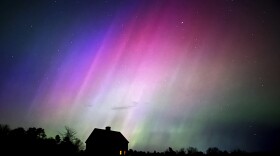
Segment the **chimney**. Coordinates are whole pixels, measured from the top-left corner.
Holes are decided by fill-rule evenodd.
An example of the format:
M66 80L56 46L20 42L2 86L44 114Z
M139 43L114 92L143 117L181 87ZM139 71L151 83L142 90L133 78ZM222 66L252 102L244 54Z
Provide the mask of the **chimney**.
M110 131L111 129L110 125L109 127L108 125L105 129L107 130L105 131Z

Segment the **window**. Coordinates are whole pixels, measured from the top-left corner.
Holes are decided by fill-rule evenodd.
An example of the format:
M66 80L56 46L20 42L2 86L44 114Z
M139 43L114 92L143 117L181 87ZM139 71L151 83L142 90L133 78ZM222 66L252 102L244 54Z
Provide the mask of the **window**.
M120 150L120 155L122 155L122 150Z

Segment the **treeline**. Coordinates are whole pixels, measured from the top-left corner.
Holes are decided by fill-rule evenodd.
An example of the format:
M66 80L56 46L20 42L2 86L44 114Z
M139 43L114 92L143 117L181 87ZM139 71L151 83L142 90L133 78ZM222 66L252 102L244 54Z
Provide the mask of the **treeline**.
M248 152L238 149L229 152L227 151L223 151L216 147L210 147L204 152L198 150L197 148L193 147L183 148L179 150L173 150L170 146L166 151L162 152L155 152L157 151L151 152L137 151L130 149L129 151L129 155L134 156L279 156L280 154L276 152Z
M60 134L56 135L55 138L51 137L47 137L43 128L37 128L33 127L26 130L22 127L11 129L8 125L4 125L0 124L0 152L6 154L13 155L17 154L26 155L24 154L31 155L55 155L59 154L64 155L75 155L82 154L84 145L83 145L82 141L75 136L76 132L68 127L65 127L65 131Z
M76 137L76 132L68 127L65 127L65 131L59 134L54 137L47 137L43 128L37 128L33 127L26 130L21 127L13 129L10 129L8 125L0 124L0 154L11 155L19 154L24 155L83 155L87 155L87 154L84 148L85 147L82 141ZM212 147L208 148L205 152L200 151L194 147L183 148L177 151L169 147L166 151L162 152L148 152L138 151L130 149L127 154L129 156L266 156L271 155L280 156L279 152L268 152L262 153L258 152L250 153L242 150L224 151L221 150L216 147Z

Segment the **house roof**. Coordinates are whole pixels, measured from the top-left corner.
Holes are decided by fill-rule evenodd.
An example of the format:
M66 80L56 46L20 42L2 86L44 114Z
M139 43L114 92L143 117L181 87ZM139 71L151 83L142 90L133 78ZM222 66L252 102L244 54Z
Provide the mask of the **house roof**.
M110 130L105 129L101 129L95 128L90 135L86 141L87 142L85 143L94 141L98 142L102 142L106 141L111 142L125 142L129 143L129 142L121 133L117 131L113 131L109 129Z

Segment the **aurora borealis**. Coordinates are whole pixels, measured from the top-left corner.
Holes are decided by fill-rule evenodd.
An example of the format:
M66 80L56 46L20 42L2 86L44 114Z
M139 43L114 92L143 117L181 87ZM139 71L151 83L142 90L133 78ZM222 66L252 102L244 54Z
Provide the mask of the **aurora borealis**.
M113 130L120 131L130 141L129 148L140 150L162 151L170 147L177 149L193 146L201 150L214 146L224 150L230 150L238 148L251 151L273 150L280 147L280 22L279 3L270 1L196 0L117 0L89 1L85 0L25 1L0 1L0 123L8 124L12 127L20 126L25 127L35 126L44 128L48 135L53 136L67 126L76 130L79 138L85 141L93 129L111 126Z

